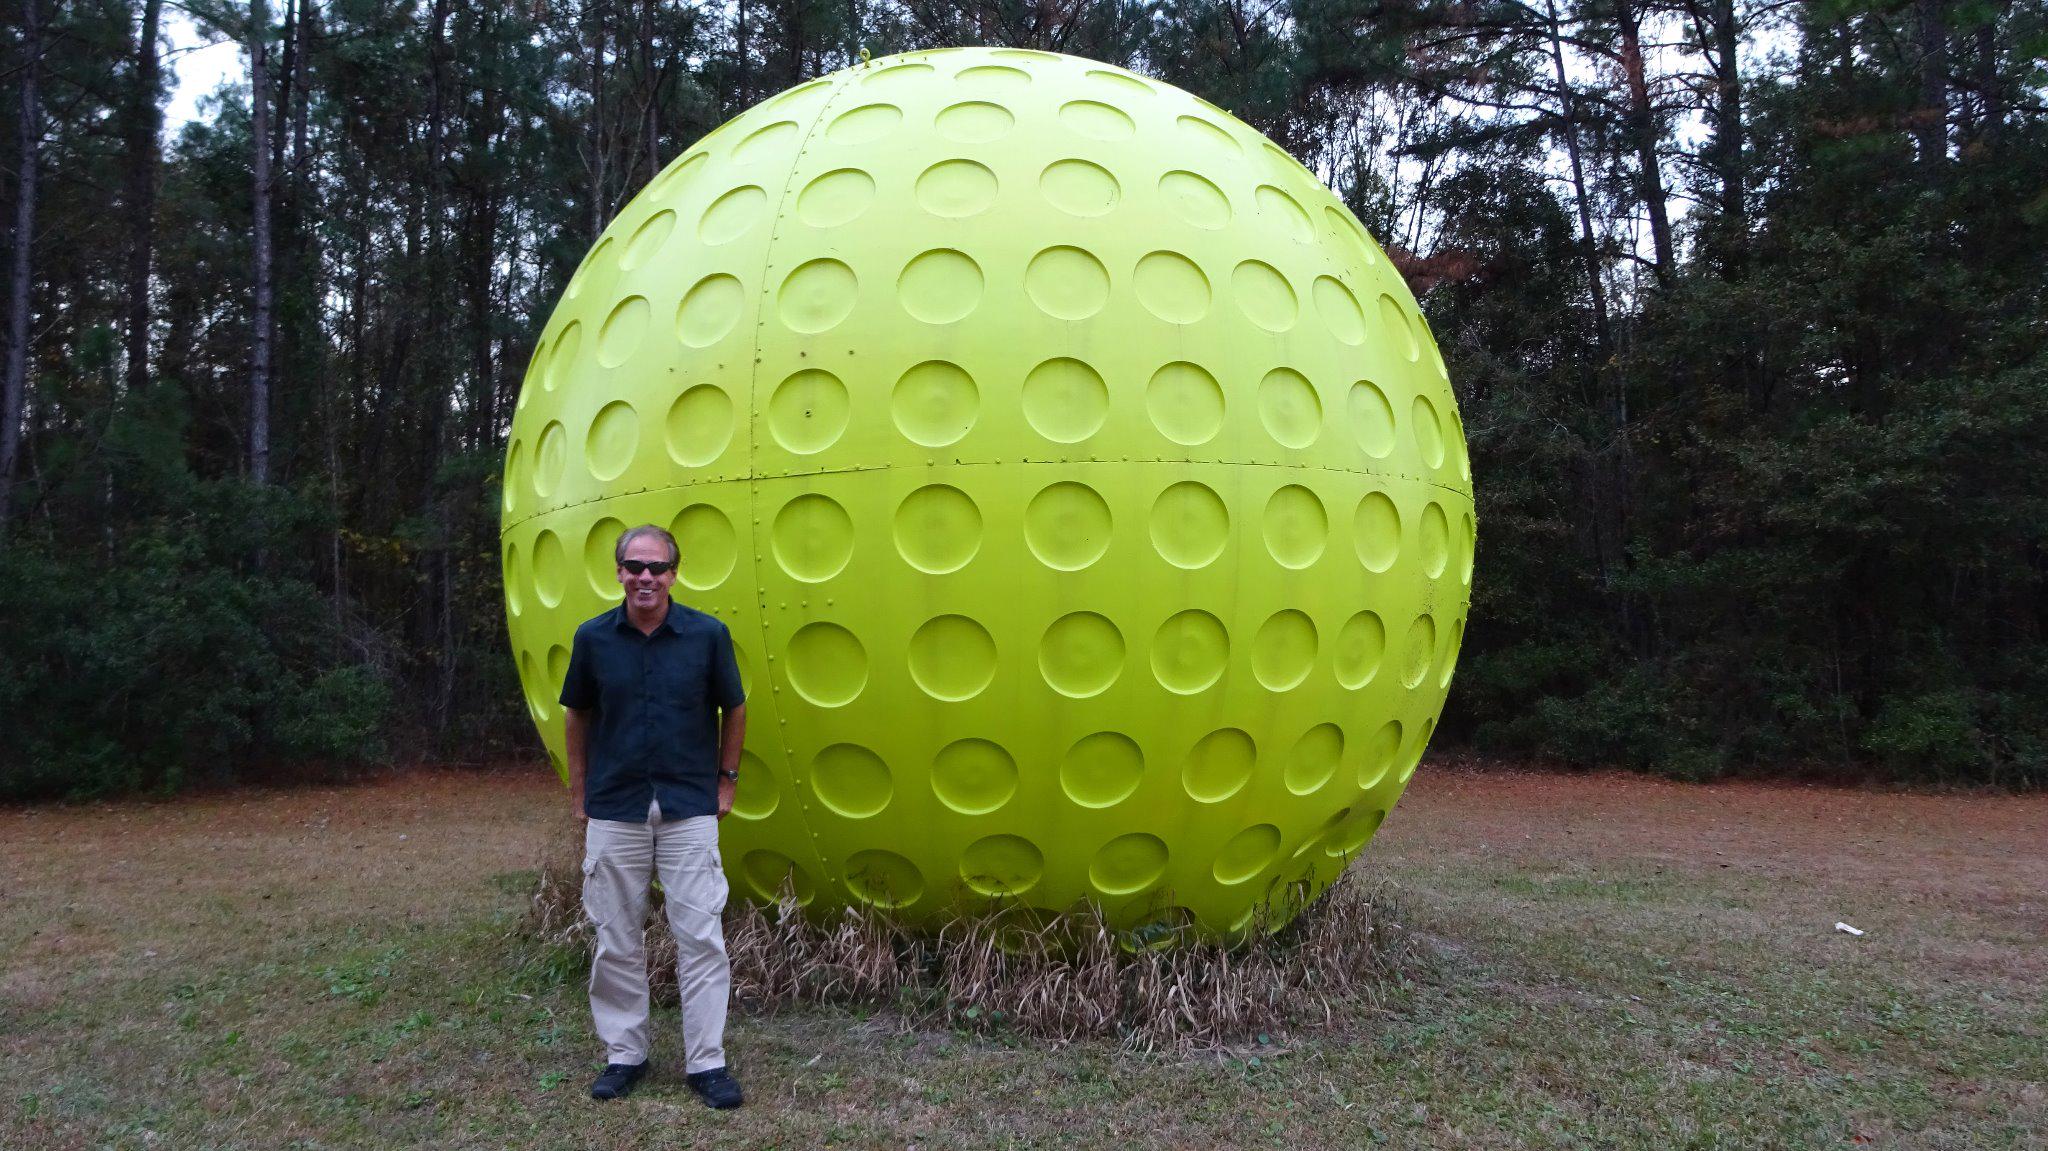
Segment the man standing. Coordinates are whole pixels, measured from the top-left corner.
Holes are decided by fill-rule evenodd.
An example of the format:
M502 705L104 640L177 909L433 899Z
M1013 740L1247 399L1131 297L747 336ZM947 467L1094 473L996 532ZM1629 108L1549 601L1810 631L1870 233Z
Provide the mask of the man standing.
M726 1068L722 1040L731 980L720 920L728 893L717 845L717 822L732 809L745 725L744 696L728 629L722 622L670 599L680 552L671 534L651 524L622 532L615 546L616 575L625 592L625 603L579 626L560 700L566 711L567 765L578 818L586 821L583 900L597 931L589 991L596 1032L607 1048L607 1067L590 1088L593 1098L610 1099L627 1095L647 1070L649 1005L644 929L651 879L661 881L669 926L676 942L687 1083L710 1108L739 1107L742 1091Z

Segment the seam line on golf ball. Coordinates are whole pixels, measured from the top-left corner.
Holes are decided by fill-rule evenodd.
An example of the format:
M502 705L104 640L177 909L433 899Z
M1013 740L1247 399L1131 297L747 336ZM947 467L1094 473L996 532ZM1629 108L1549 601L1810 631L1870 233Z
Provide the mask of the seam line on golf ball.
M746 510L749 518L757 521L762 511L759 470L753 466L759 447L758 435L766 415L761 394L761 357L758 353L768 318L771 276L788 206L809 146L841 96L855 85L861 69L843 69L801 135L771 211L769 236L764 246L755 319L753 346L757 351L748 370ZM808 805L800 803L793 809L823 880L845 885L845 878L818 846L818 837L808 818ZM804 790L796 753L778 703L774 736L789 776L787 782L791 794L802 795ZM750 551L755 589L765 588L764 571L767 561L756 540ZM777 651L771 635L769 612L757 612L762 651ZM777 673L771 665L763 670L775 695L781 690L773 683Z
M1285 468L1295 472L1311 472L1334 476L1365 476L1384 481L1400 481L1463 497L1467 501L1473 499L1470 489L1397 472L1276 462L1217 458L1213 459L1073 460L1034 460L1009 463L999 460L961 460L940 464L902 464L859 465L798 471L721 475L652 487L636 489L553 506L501 524L501 536L532 521L560 512L653 493L687 490L722 483L746 483L750 488L762 481L909 470L937 473L946 469L988 467L1075 467L1111 465L1254 467Z

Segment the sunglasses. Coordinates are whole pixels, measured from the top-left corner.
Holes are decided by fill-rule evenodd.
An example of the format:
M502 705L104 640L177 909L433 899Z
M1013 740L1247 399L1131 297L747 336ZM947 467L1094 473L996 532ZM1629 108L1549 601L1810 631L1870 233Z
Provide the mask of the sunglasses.
M677 566L670 561L645 561L630 559L619 561L619 566L629 573L636 576L646 573L650 573L658 577L667 574Z

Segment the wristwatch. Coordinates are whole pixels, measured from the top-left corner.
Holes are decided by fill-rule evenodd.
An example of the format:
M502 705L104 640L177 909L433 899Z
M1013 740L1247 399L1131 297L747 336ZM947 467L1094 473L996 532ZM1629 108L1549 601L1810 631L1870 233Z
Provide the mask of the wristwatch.
M728 781L737 782L739 776L737 771L728 770L720 768L718 774Z

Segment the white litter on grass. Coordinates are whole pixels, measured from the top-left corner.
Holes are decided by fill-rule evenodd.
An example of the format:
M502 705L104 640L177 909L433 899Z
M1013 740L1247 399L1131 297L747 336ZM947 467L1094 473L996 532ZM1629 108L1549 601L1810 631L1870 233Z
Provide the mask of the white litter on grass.
M1838 921L1834 926L1836 931L1845 933L1859 937L1864 935L1865 931L1855 927L1845 922Z

